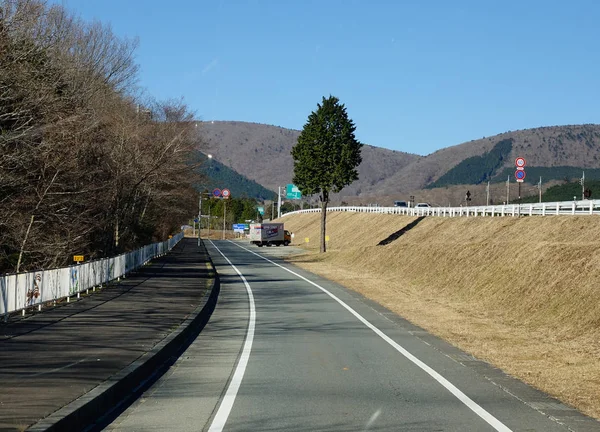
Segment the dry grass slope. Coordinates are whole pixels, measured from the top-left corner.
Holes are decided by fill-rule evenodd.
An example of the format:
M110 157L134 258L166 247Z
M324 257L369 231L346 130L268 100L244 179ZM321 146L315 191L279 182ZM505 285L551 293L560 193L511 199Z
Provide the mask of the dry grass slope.
M483 359L593 416L600 418L600 290L600 227L595 217L499 218L427 218L397 240L386 246L375 246L378 242L412 221L409 217L344 213L328 214L329 252L322 257L318 253L319 214L289 216L282 219L295 234L295 243L301 243L309 236L308 254L293 259L297 264L337 281L373 299L410 320Z

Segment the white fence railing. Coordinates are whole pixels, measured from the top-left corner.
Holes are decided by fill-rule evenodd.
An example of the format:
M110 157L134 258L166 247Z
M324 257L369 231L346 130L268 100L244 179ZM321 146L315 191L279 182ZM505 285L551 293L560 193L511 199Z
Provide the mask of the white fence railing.
M412 208L402 207L362 207L356 206L328 207L328 212L352 212L409 215L410 216L468 217L483 216L530 216L537 215L541 216L560 215L585 215L600 214L600 200L584 200L576 201L550 202L526 204L516 204L489 206L457 207L416 207ZM300 210L287 213L281 216L308 213L321 213L321 208Z
M0 275L0 317L10 313L34 307L40 309L44 303L76 295L84 291L100 286L120 277L145 264L153 258L163 255L174 247L183 237L183 233L179 233L166 241L154 243L133 251L109 258L100 259L82 264L62 268L5 275Z

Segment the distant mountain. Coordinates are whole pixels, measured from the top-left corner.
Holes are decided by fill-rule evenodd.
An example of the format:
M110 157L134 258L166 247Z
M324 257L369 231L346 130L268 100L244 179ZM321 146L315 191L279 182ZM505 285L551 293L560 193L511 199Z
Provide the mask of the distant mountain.
M540 177L533 174L537 168L549 168L544 170L544 181L555 179L560 180L575 173L580 176L583 169L600 168L600 125L568 125L536 128L509 132L468 142L455 146L444 148L418 160L409 166L399 171L379 185L379 190L386 194L394 190L401 192L410 192L420 190L430 185L441 187L454 184L472 184L472 169L468 166L469 158L481 157L487 160L487 165L470 164L478 168L481 182L486 181L491 177L491 181L506 181L506 175L514 175L514 159L519 156L525 157L528 165L526 169L527 175L526 181L536 183ZM510 152L501 151L496 154L493 150L498 143L511 141ZM448 173L456 178L451 181L441 178ZM488 172L488 164L494 165L494 169ZM398 190L397 185L402 185ZM455 171L450 173L456 167Z
M600 171L600 148L600 125L572 125L547 127L508 132L441 149L425 157L371 146L363 147L363 162L359 167L359 180L343 190L337 200L383 196L407 199L409 195L419 194L426 189L434 190L441 189L433 195L441 202L452 202L463 188L458 185L481 185L488 182L497 183L514 174L514 159L518 156L526 157L528 165L526 182L536 183L541 175L544 182L580 176L582 170L586 169L586 177L594 178ZM291 182L293 174L293 162L290 153L301 131L260 124L229 121L216 122L198 122L199 135L208 151L219 161L243 175L272 190ZM451 188L453 193L445 195L443 189Z
M195 162L199 163L198 171L206 176L206 182L196 186L202 190L206 189L212 191L217 188L222 189L226 188L230 190L232 196L237 198L242 197L255 198L259 200L272 200L276 198L276 193L249 179L223 164L213 158L209 159L206 154L197 151Z
M198 122L199 133L208 153L212 154L214 158L248 178L272 190L291 182L293 175L293 161L291 155L292 147L296 144L300 131L262 124L230 121L215 121L213 122ZM365 145L362 152L363 161L359 168L359 180L343 190L342 195L358 195L364 190L370 189L399 170L416 160L421 156Z

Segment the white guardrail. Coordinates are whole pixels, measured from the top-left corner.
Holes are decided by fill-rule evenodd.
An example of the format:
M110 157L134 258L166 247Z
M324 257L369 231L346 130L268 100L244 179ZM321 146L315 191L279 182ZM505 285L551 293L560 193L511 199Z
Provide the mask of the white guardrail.
M0 316L6 316L10 313L36 307L41 310L42 304L73 296L78 296L81 292L101 286L130 272L142 266L152 259L164 255L176 245L183 237L183 233L179 233L166 241L154 243L133 251L116 256L97 260L78 265L48 270L27 272L0 276Z
M583 200L579 201L550 202L526 204L516 204L489 206L455 207L416 207L412 208L402 207L364 207L356 206L328 207L328 212L350 212L392 214L415 216L463 217L488 216L532 216L569 215L585 215L600 214L600 200ZM287 213L281 216L309 213L321 213L321 208L300 210Z

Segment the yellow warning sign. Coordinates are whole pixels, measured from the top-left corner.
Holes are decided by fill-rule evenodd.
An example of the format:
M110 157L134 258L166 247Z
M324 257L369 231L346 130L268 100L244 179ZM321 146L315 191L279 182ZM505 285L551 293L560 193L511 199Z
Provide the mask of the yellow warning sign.
M305 243L309 243L309 238L307 237L303 240L305 240Z
M76 262L83 262L84 260L84 256L82 255L74 255L73 257L73 261Z

